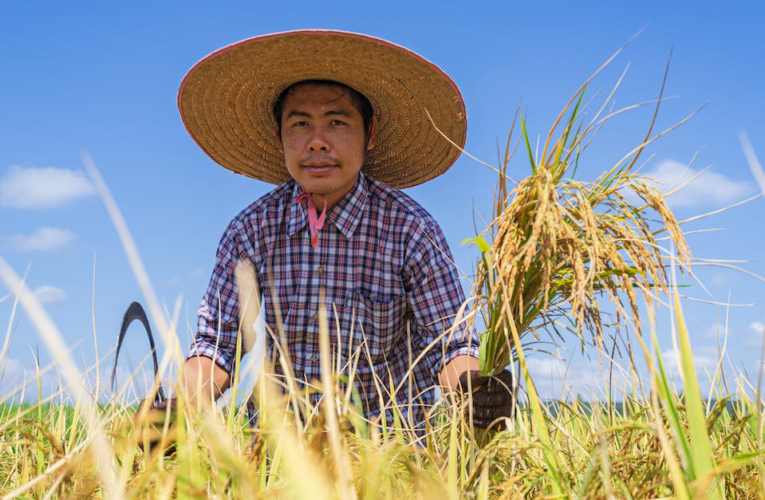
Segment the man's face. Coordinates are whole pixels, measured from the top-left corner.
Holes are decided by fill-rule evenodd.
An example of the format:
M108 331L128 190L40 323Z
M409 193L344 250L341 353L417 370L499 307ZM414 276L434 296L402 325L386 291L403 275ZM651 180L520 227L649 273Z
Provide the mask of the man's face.
M343 198L356 182L364 160L365 152L373 147L373 132L367 144L362 116L356 108L346 90L337 85L304 83L296 85L286 97L283 103L281 122L281 142L287 168L290 174L305 191L326 197L328 208L333 206ZM317 203L318 208L324 205Z

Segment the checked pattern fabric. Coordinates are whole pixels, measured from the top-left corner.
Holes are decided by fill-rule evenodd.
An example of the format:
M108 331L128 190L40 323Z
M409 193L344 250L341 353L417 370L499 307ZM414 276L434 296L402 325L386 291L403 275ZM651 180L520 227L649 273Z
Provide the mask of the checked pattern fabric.
M368 419L384 413L390 420L389 402L394 400L407 414L399 415L415 425L423 423L426 410L434 403L438 371L455 356L468 354L478 357L478 337L473 328L451 326L465 299L449 249L437 223L420 205L399 190L361 174L351 191L327 213L326 225L318 232L318 246L312 247L305 204L296 201L302 189L293 179L284 183L239 213L227 227L219 244L213 274L198 311L198 330L188 356L208 356L229 373L233 373L238 325L238 300L233 271L239 259L253 262L263 299L267 335L266 353L275 364L276 375L283 375L279 363L277 306L280 314L283 334L296 379L305 384L320 379L318 310L322 290L328 317L333 366L347 373L355 365L354 384ZM252 422L254 406L250 403ZM451 328L450 335L441 335Z

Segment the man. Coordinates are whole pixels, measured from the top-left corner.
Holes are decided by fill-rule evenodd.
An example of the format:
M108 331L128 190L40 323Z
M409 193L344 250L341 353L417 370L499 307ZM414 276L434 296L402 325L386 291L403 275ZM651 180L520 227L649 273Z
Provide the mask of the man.
M463 101L455 84L440 69L410 51L378 39L352 33L325 31L299 31L257 37L223 48L197 63L184 78L178 100L182 118L191 136L213 160L236 173L280 185L241 212L230 223L221 239L212 278L199 310L197 335L186 361L187 392L208 405L229 386L234 367L238 325L238 301L234 270L240 260L252 262L263 294L265 322L270 332L266 354L274 361L283 356L301 388L320 378L318 312L324 306L329 316L332 365L351 372L367 417L391 418L392 411L401 411L406 421L421 426L439 383L447 391L472 387L476 425L484 427L512 412L509 374L487 380L478 373L478 338L465 324L453 324L464 299L451 254L437 223L416 202L396 189L419 184L445 172L458 158L466 136L466 119ZM275 363L276 376L284 375L279 362Z

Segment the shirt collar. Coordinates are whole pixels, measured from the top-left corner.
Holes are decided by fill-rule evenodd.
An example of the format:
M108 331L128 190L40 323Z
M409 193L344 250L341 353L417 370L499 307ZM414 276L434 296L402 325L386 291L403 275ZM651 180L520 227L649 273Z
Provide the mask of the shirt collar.
M305 227L307 223L307 212L303 203L298 203L295 201L301 191L301 187L297 182L293 180L292 198L288 198L289 208L289 216L287 224L287 232L288 236L291 236Z
M347 193L343 199L328 212L327 217L347 239L351 238L360 221L367 197L368 191L368 184L364 175L360 173L358 178L353 188Z
M327 217L347 239L351 238L360 221L368 191L368 184L364 175L360 173L358 178L353 187L338 204L328 211ZM290 236L303 229L307 224L307 211L303 203L298 203L294 201L301 192L301 188L298 183L294 182L287 226L287 234Z

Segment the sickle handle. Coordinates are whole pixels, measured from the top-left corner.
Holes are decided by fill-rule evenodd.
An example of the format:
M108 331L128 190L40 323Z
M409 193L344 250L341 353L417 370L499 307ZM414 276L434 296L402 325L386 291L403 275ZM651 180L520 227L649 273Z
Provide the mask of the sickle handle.
M124 316L118 340L111 380L113 390L115 383L116 371L119 354L128 328L135 319L139 321L143 324L149 340L153 362L155 380L158 380L158 372L159 370L157 358L155 344L147 316L141 304L137 302L132 302L128 308ZM154 400L154 406L156 406L166 399L161 382Z

